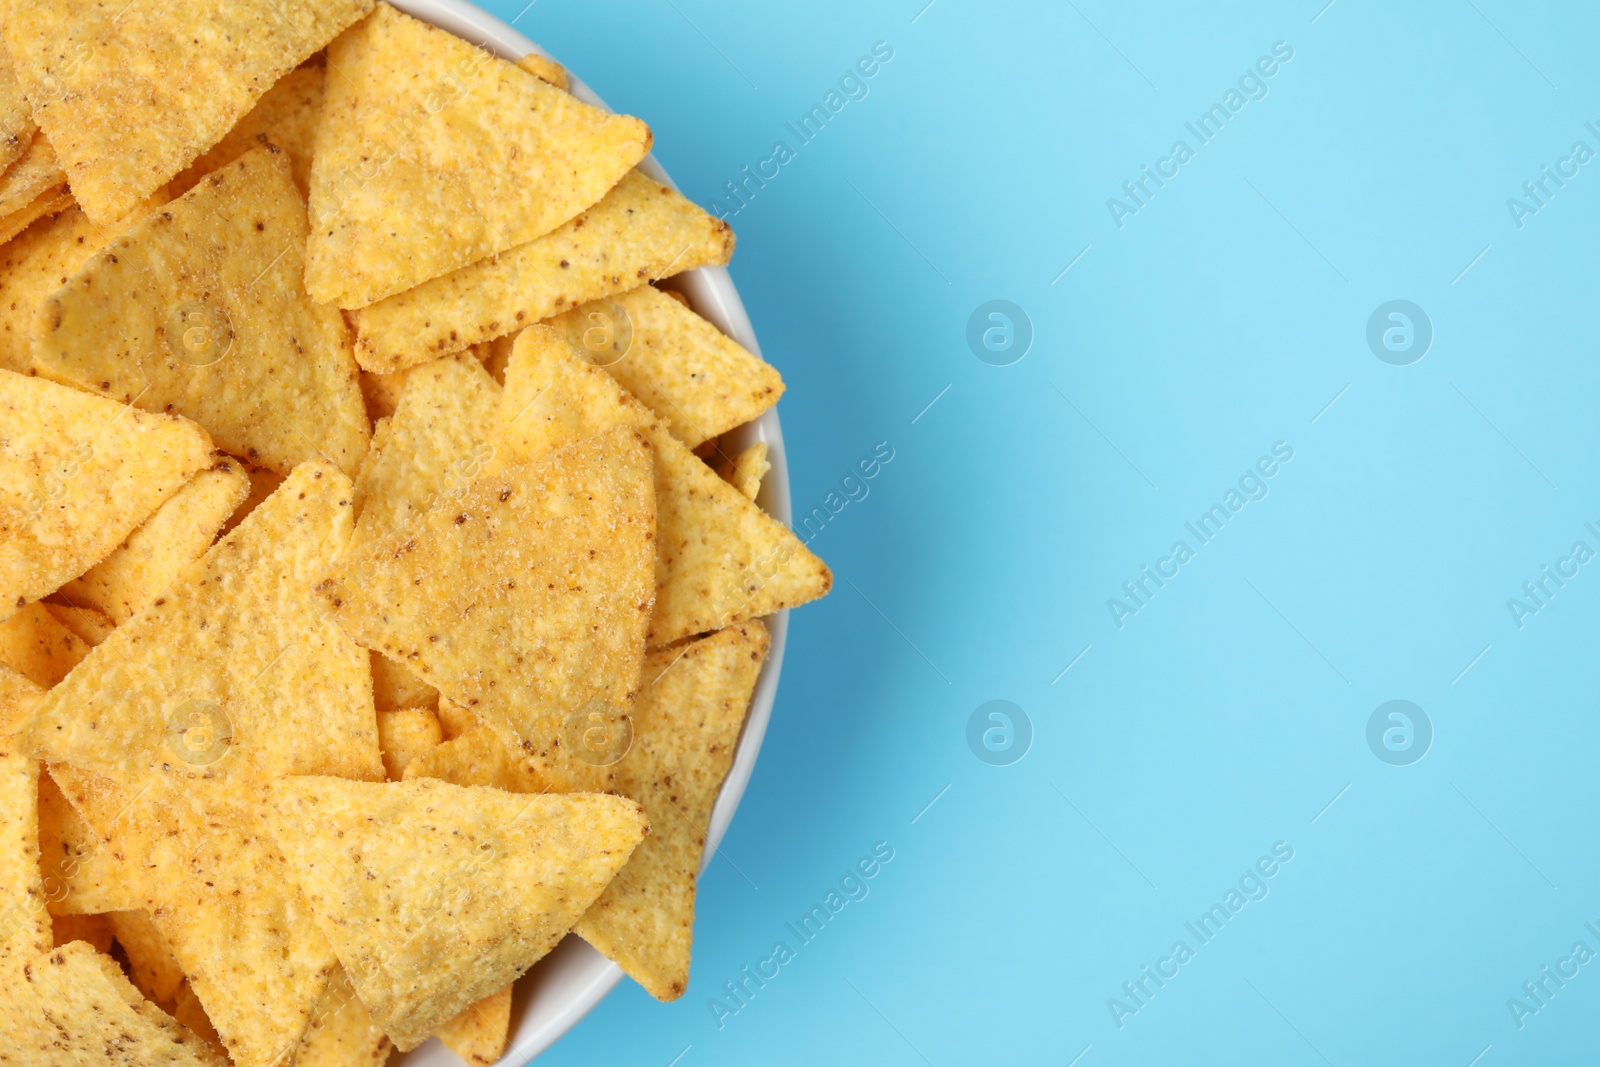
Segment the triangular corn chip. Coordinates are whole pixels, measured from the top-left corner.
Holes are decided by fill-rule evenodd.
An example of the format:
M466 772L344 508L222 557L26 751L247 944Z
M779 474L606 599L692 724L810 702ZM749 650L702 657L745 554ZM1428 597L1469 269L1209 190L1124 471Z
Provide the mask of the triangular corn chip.
M128 867L128 859L100 837L64 794L70 790L75 797L109 801L115 786L110 780L58 763L39 776L39 841L43 878L49 908L53 915L110 913L137 908L141 899L139 874Z
M724 456L717 468L718 475L738 489L746 498L753 501L757 499L763 479L772 468L768 456L768 444L764 441L758 441L748 446L733 456Z
M490 789L458 787L428 779L380 785L323 777L281 779L272 786L273 831L362 1002L400 1050L410 1050L468 1006L507 986L556 945L626 860L648 829L641 807L623 798L594 794L521 796Z
M223 534L230 532L281 486L285 479L285 475L265 467L245 464L250 483L249 493L244 501L233 513L224 526Z
M160 194L143 203L119 222L103 227L91 222L79 207L73 206L48 219L37 221L0 249L0 368L28 374L32 364L32 338L44 300L64 285L94 254L166 199Z
M443 694L473 709L527 756L547 780L564 789L598 788L606 781L605 754L574 751L596 718L611 722L631 706L651 601L654 515L648 446L634 432L616 431L555 451L536 464L496 465L410 527L400 544L377 542L345 559L330 595L342 626L360 643L406 664Z
M35 135L32 143L25 154L0 177L0 216L8 216L22 210L47 192L64 193L66 180L48 140L43 133Z
M548 324L562 333L581 357L602 368L653 411L676 437L691 449L753 419L777 403L785 388L778 371L721 333L716 327L655 287L646 284L614 298L586 303L551 319Z
M486 439L498 408L500 388L476 360L464 354L424 364L410 371L399 405L363 464L355 482L356 530L351 544L355 554L374 544L390 545L433 507L461 496L493 454Z
M548 233L597 201L650 150L651 135L643 121L599 110L453 35L380 3L372 15L333 42L327 52L331 71L312 169L310 207L313 224L306 265L306 289L320 302L356 309Z
M0 623L0 664L15 670L43 689L53 688L89 653L89 646L55 618L42 603L36 602L19 611L4 623Z
M346 544L351 526L349 481L331 467L309 463L297 469L278 492L174 581L158 599L119 628L35 710L19 732L35 758L72 763L131 787L151 774L176 780L324 772L382 780L368 657L335 626L312 591Z
M8 168L25 154L31 143L36 127L33 123L29 106L3 47L0 47L0 171Z
M673 1001L686 990L689 974L696 883L711 812L731 765L745 714L771 640L759 622L748 622L678 648L658 650L646 658L642 691L633 711L633 746L618 764L614 790L644 804L653 831L574 929L660 1000Z
M459 1015L440 1026L436 1033L442 1043L467 1064L477 1067L488 1067L498 1062L505 1052L509 1030L513 986L509 986L471 1005Z
M113 552L85 574L62 587L59 595L68 601L104 612L116 623L124 622L163 592L183 569L207 551L227 520L247 496L251 484L241 462L224 459L210 469L201 472L163 504Z
M390 781L398 781L412 760L438 746L444 738L436 712L428 708L411 708L378 713L378 730L380 747L385 768Z
M110 617L94 609L42 602L46 610L61 624L91 648L102 642L114 628L115 624Z
M735 242L731 229L671 189L636 170L630 172L594 206L547 235L364 308L356 316L358 330L357 359L367 371L393 371L494 338L581 304L709 263L727 263Z
M828 568L788 530L721 478L669 433L656 424L644 431L654 447L657 515L656 602L647 638L653 648L807 602L828 593L832 578ZM546 326L526 328L518 338L501 398L502 428L507 456L534 459L567 442L615 426L637 427L650 413L603 372L579 359L565 340Z
M211 463L211 440L198 425L170 415L148 414L111 401L38 379L0 370L0 488L0 598L0 622L29 601L44 597L100 560L199 469Z
M199 1038L142 996L123 974L116 962L82 942L74 942L34 958L26 967L27 987L42 1013L41 1031L49 1043L39 1048L36 1063L71 1065L112 1064L146 1064L164 1067L226 1067L226 1061Z
M232 162L247 151L269 143L281 149L289 158L295 183L303 198L308 195L314 141L323 98L325 69L320 63L307 63L288 73L267 91L250 111L220 141L173 179L171 190L174 195L180 195L192 188L207 174Z
M285 473L300 463L320 458L353 475L367 446L368 426L342 317L336 309L314 305L299 286L300 260L306 229L304 205L289 176L288 162L276 148L268 145L211 174L189 193L146 217L97 254L60 290L47 299L32 347L36 372L154 411L175 411L205 426L222 449Z
M117 943L121 946L129 962L131 980L146 998L165 1008L172 1007L185 980L180 966L164 937L147 912L138 909L110 913L108 917Z
M336 965L294 1059L294 1067L382 1067L389 1057L391 1042L356 995L342 967Z
M562 90L568 90L569 86L567 73L561 65L548 57L538 53L529 53L516 61L516 66Z
M225 135L275 82L371 9L373 0L169 0L159 4L105 5L78 0L5 0L0 5L0 26L16 75L32 107L33 118L50 138L78 200L97 222L117 218L160 187Z

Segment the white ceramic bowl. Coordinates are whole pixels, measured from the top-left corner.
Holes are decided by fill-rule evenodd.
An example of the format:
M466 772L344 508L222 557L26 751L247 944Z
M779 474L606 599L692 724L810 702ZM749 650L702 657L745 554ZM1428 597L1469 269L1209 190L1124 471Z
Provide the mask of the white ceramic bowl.
M573 934L516 984L509 1046L500 1067L520 1067L549 1047L605 997L623 976L620 969ZM775 698L785 647L787 611L765 619L772 638L771 650L753 697L733 765L723 787L708 829L702 871L709 864L737 808L756 761ZM462 0L389 0L396 8L512 60L543 49L507 24ZM687 296L696 311L754 354L761 354L748 316L727 270L721 267L704 267L676 276L669 284ZM737 448L759 440L767 442L772 469L764 480L759 499L762 508L787 526L791 521L789 483L781 428L775 408L732 436ZM421 1047L390 1062L408 1067L459 1067L461 1061L434 1038ZM605 104L569 69L572 94L587 103L604 108ZM641 166L652 177L671 184L671 180L652 157ZM697 915L697 928L716 921L715 915Z

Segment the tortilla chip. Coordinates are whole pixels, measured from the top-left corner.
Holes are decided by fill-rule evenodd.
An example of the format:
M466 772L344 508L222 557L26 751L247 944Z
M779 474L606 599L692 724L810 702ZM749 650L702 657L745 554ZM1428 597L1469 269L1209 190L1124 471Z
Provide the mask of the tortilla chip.
M633 714L634 745L618 764L615 790L644 804L653 831L577 925L575 931L663 1002L675 999L686 990L689 974L696 883L712 809L732 763L747 708L771 642L766 631L757 621L718 632L680 649L658 650L646 658L643 688Z
M359 337L355 356L365 370L387 372L435 358L502 335L575 306L709 263L727 263L735 246L731 229L669 188L634 169L592 208L545 236L371 305L355 315Z
M33 119L50 138L79 202L97 222L117 218L160 187L233 128L273 84L372 8L372 0L173 0L163 4L95 5L76 0L8 0L0 6L0 26L16 75L32 107Z
M599 788L607 781L604 755L573 750L573 739L586 736L593 716L611 722L631 706L651 603L654 510L650 484L650 449L636 433L617 430L553 452L540 463L496 465L473 481L463 493L412 524L402 543L376 541L348 557L330 595L342 626L359 642L406 664L448 698L472 708L524 754L544 778L562 789Z
M21 209L0 217L0 245L8 242L39 220L53 216L73 206L72 196L61 189L52 189L40 194Z
M309 195L311 164L317 125L323 100L325 67L309 62L289 72L268 90L248 113L218 142L174 178L171 187L176 196L196 186L205 175L230 163L248 151L269 143L281 149L288 156L295 185L303 198Z
M357 525L351 548L352 557L375 545L390 547L431 508L461 496L492 455L492 447L484 440L498 406L500 389L476 360L464 354L415 367L410 373L399 406L360 471L355 484Z
M401 1051L412 1049L470 1005L507 986L554 947L630 855L648 829L641 807L623 798L595 794L525 797L490 789L458 787L426 779L377 786L324 776L276 781L271 792L272 830L363 1003Z
M156 195L110 227L96 226L75 204L51 218L38 220L0 249L0 368L28 374L32 364L31 338L38 321L40 306L98 251L150 211L166 202L164 195Z
M205 426L223 449L285 473L300 463L321 458L352 475L365 451L369 432L343 318L336 309L313 305L298 285L306 214L282 153L272 146L253 151L208 177L189 193L140 221L96 255L63 288L47 298L32 348L36 372L153 411L175 411Z
M350 537L350 482L332 467L309 463L297 469L276 494L182 574L149 606L117 629L64 684L54 689L19 729L19 738L34 757L98 772L126 786L154 777L183 782L201 776L221 781L254 775L326 772L382 780L368 656L336 627L312 592Z
M305 286L317 301L349 309L360 308L550 232L596 202L649 151L652 135L642 120L601 111L460 38L380 3L375 12L328 47L330 78L316 144L309 197L313 226L306 258Z
M102 642L114 628L114 623L109 617L94 609L70 606L47 602L41 602L54 619L91 648Z
M7 428L0 446L0 546L0 622L27 602L47 595L100 560L199 469L211 462L211 441L199 426L174 416L145 414L111 401L37 379L0 370L0 424Z
M550 790L549 783L512 752L494 729L486 725L474 725L459 735L416 756L404 769L403 779L435 778L461 786L486 786L517 793L542 793Z
M360 381L369 416L374 422L391 417L398 408L400 397L411 372L415 366L388 373L361 372ZM485 363L492 354L492 341L466 348L481 363Z
M18 752L9 737L0 736L0 979L9 990L20 980L25 963L51 947L52 927L46 904L40 869L38 835L38 763ZM0 704L9 705L8 717L41 695L38 689L9 671L0 681Z
M785 388L778 371L725 336L715 326L652 286L643 285L614 298L589 302L553 318L547 324L562 333L580 356L606 371L659 417L669 430L691 449L755 418L778 402Z
M482 721L470 710L450 700L439 699L437 711L445 739L452 739L477 726L482 725Z
M67 783L67 789L80 796L98 795L116 787L110 781L59 763L40 776L38 793L41 870L48 908L53 915L82 914L107 914L136 908L141 898L135 884L139 879L114 844L103 841L68 800L57 780Z
M516 66L563 91L569 90L569 83L567 73L561 65L548 57L537 53L529 53L516 61Z
M122 973L115 960L78 941L37 956L26 967L27 987L41 1008L50 1051L40 1062L55 1064L147 1064L165 1067L226 1067L226 1060L143 996Z
M199 777L186 781L151 774L138 791L113 786L98 797L67 794L97 833L128 855L140 895L134 906L150 912L238 1067L281 1067L283 1052L299 1043L335 963L332 951L311 918L262 819L266 783Z
M717 469L718 475L735 487L749 500L755 501L759 493L762 481L772 468L768 456L768 444L761 440L748 446L733 457L724 457Z
M499 1061L505 1051L509 1032L513 987L509 986L470 1006L459 1015L442 1025L435 1033L440 1041L466 1063L475 1067L489 1067Z
M83 575L62 587L59 595L75 604L91 607L108 615L116 623L125 622L163 592L183 569L202 556L214 541L228 518L247 497L251 483L240 462L225 458L208 470L201 472L169 499L113 552Z
M108 918L117 942L122 948L129 962L132 981L146 998L160 1005L173 1006L185 981L181 968L166 941L147 912L140 909L111 913Z
M61 171L48 139L41 133L37 133L25 154L0 176L0 216L9 216L26 208L45 193L65 194L66 175Z
M36 602L19 611L0 626L0 663L19 673L41 688L52 689L89 653L89 646L63 625L40 603Z
M826 594L832 583L829 569L790 532L718 476L671 434L655 424L643 431L654 448L657 515L655 605L647 641L655 647L807 602ZM542 325L525 329L516 344L502 396L502 429L508 455L532 460L567 442L614 426L637 427L650 414L606 374L582 361L556 332Z
M0 47L0 171L10 167L27 152L37 127L33 123L30 109L3 47Z
M391 1043L356 995L342 967L336 966L327 987L318 1003L294 1061L295 1067L380 1067L389 1057Z
M282 485L285 479L285 475L265 467L251 465L241 460L250 481L250 488L245 500L235 510L224 525L223 534L229 533Z
M58 947L74 942L83 942L93 947L96 952L109 953L115 937L108 916L99 914L70 914L52 916L53 944Z
M374 651L370 657L376 711L381 713L410 708L434 708L439 702L438 690L419 679L409 669Z
M383 762L390 780L399 782L408 764L415 758L439 745L443 738L439 720L433 710L426 708L409 708L378 714L378 733Z

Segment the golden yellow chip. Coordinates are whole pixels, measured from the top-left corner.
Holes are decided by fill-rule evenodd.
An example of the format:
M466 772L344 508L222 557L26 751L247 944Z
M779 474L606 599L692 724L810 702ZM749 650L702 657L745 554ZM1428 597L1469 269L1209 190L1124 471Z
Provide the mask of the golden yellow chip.
M636 170L630 171L599 203L547 235L364 308L356 316L358 332L357 359L366 370L384 372L396 370L494 338L581 304L709 263L726 263L733 252L733 231L671 189Z
M653 651L644 664L644 685L633 713L633 746L618 764L615 790L644 804L653 831L576 926L576 932L662 1001L674 1000L686 990L689 974L696 883L712 809L732 762L748 705L771 641L759 622L748 622L678 648Z
M101 773L128 787L154 776L180 781L202 776L223 781L252 775L326 772L382 780L368 656L336 626L313 592L347 543L351 526L350 482L332 467L309 463L296 470L277 493L183 573L149 606L118 628L19 728L19 738L34 757Z
M298 284L306 221L303 201L290 179L288 163L275 147L254 150L208 177L189 193L146 217L97 254L61 289L47 299L33 341L34 368L39 374L154 411L174 411L204 425L222 449L285 473L301 462L322 459L353 475L366 448L369 429L343 320L337 309L313 305Z
M0 623L0 663L21 674L43 689L53 688L89 653L89 646L55 618L42 603L35 602L20 610L4 623Z
M159 195L142 204L117 223L103 227L91 222L81 209L73 205L50 218L38 220L0 249L0 368L27 374L32 364L31 340L43 302L85 264L90 257L166 199Z
M0 170L8 168L25 154L37 129L32 120L30 108L12 69L4 48L0 46Z
M487 462L493 450L485 439L497 411L500 390L477 360L464 353L411 369L399 406L363 465L354 486L358 520L351 551L355 555L374 545L389 547L431 508L461 496Z
M378 713L378 731L381 754L390 781L399 781L408 764L418 756L438 746L443 739L440 723L434 711L428 708L411 708Z
M43 134L39 132L34 138L26 153L0 176L0 216L9 216L24 209L44 194L51 192L64 193L66 180L48 140Z
M122 948L129 962L132 981L146 998L166 1008L174 1006L185 979L178 961L148 913L142 910L112 912L108 917L116 941Z
M162 1067L226 1067L227 1062L199 1038L143 997L123 974L113 959L78 941L38 956L26 965L27 988L42 1012L42 1033L47 1036L49 1051L37 1063L64 1064L158 1064Z
M372 0L173 0L159 4L87 5L78 0L6 0L0 7L0 27L18 80L32 106L33 118L50 138L78 200L97 222L118 218L222 138L275 82L372 8Z
M41 193L24 206L15 211L0 217L0 244L7 243L38 220L52 216L70 208L74 203L70 195L63 190L53 189Z
M288 73L267 91L249 112L218 142L174 178L171 187L173 195L179 195L194 187L205 175L231 162L248 151L268 143L275 145L288 156L295 184L303 197L308 195L314 141L324 93L324 67L317 63L307 63Z
M433 708L439 704L439 691L417 677L413 672L379 653L373 652L370 659L373 682L375 708L379 713L409 708Z
M540 793L549 791L549 783L530 768L527 761L517 758L494 729L486 725L472 725L460 734L415 757L404 770L403 779L435 778L462 786L485 786L518 793Z
M239 460L224 459L208 470L201 472L170 498L120 545L95 567L62 587L60 596L74 604L91 607L108 615L116 623L124 622L162 593L182 570L203 555L216 538L229 516L242 504L250 489L250 481Z
M648 445L633 432L615 431L554 452L536 464L496 465L473 481L466 490L413 523L399 543L376 541L345 559L331 595L340 625L361 643L405 664L451 699L472 709L526 756L544 778L562 789L599 788L606 779L604 760L575 750L575 741L591 730L591 717L613 722L631 706L651 603L654 514Z
M115 625L110 617L94 609L41 602L54 619L91 648L99 644L111 633Z
M648 830L642 809L629 799L596 794L521 796L485 788L463 788L427 779L380 785L323 777L281 779L271 788L272 830L362 1002L401 1051L413 1048L468 1006L506 987L554 947L625 861Z
M109 953L115 936L108 916L97 914L67 914L52 916L53 944L58 947L74 942L82 942L91 946L99 953Z
M721 478L673 436L656 425L644 431L653 446L657 526L656 549L656 600L647 641L654 648L825 596L833 580L827 567L788 530ZM603 372L585 363L559 335L546 326L524 329L515 347L501 400L502 431L510 454L533 459L566 442L615 426L636 427L650 413Z
M357 309L548 233L596 202L648 152L652 136L642 120L603 112L455 36L380 3L372 15L333 42L328 50L329 78L311 174L311 237L306 259L306 287L317 301Z
M564 68L549 57L536 53L530 53L520 58L516 63L517 66L538 78L564 91L569 88L568 77Z
M504 1053L508 1039L513 988L509 986L470 1006L459 1015L442 1025L436 1033L442 1043L466 1063L475 1067L489 1067L499 1061Z
M8 533L0 542L0 622L28 602L47 595L103 558L197 470L211 463L211 440L198 425L173 416L150 414L42 380L0 370L0 424L7 429L0 441L0 528Z
M739 490L748 500L755 501L759 493L762 482L772 466L768 458L768 444L762 440L748 446L732 457L723 457L717 468L718 475Z
M39 842L43 880L49 910L55 915L78 914L105 914L132 909L140 905L139 875L128 868L126 857L119 852L115 843L102 840L69 801L66 792L89 801L108 797L117 788L110 780L58 763L39 777ZM57 781L66 783L65 790Z
M185 981L180 990L173 1013L175 1020L186 1027L220 1055L226 1056L226 1050L221 1039L191 987Z
M381 1067L389 1057L391 1043L356 995L342 967L336 966L327 987L317 1005L311 1021L293 1062L296 1067Z
M613 298L585 303L548 321L585 360L602 368L653 411L676 437L691 449L753 419L777 403L785 388L778 371L737 344L681 303L647 284Z

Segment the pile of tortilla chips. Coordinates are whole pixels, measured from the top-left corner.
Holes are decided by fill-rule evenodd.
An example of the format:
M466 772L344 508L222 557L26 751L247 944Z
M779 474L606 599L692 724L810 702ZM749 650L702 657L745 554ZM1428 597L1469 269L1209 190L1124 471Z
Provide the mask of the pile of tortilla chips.
M367 1067L436 1036L469 1064L495 1063L511 1037L512 983L573 932L664 1001L687 988L696 883L709 821L770 644L760 618L826 594L827 566L760 506L766 447L723 445L780 399L781 377L655 282L731 256L729 228L638 169L652 143L645 123L590 107L568 93L565 71L541 55L510 63L374 0L186 0L106 7L85 0L0 0L0 1066L69 1063Z

